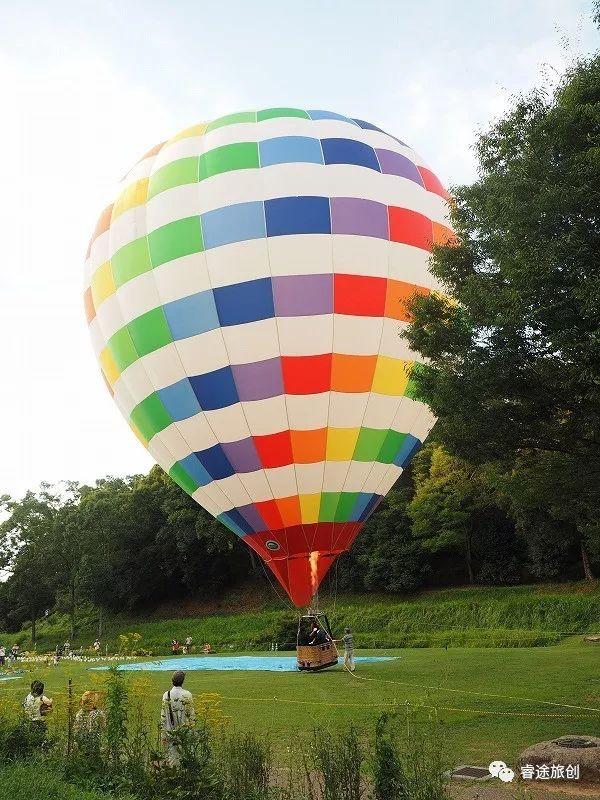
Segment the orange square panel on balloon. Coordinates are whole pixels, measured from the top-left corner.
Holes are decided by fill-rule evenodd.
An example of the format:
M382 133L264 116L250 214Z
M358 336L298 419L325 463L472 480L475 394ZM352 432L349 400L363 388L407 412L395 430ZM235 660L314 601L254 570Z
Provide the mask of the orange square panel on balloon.
M334 313L361 316L382 316L384 312L386 292L386 278L343 274L334 274Z
M370 392L377 360L377 355L349 355L333 353L331 387L332 391L345 392Z
M451 245L456 246L458 243L458 239L450 228L439 223L433 221L433 243L439 245Z
M331 353L308 356L282 356L281 360L284 383L284 391L288 394L315 394L330 390L331 370Z
M430 294L430 290L407 282L389 279L388 281L385 312L385 317L411 323L412 319L407 307L407 302L414 294L425 295Z
M291 527L295 525L300 525L302 521L301 516L299 497L295 495L290 497L277 499L275 500L283 522L285 527Z
M327 438L327 428L322 428L315 430L294 430L290 431L291 435L292 450L295 463L316 463L325 459L326 444Z
M388 210L389 215L390 235L390 241L403 243L431 251L433 236L433 228L431 220L423 214L412 210L390 206Z
M259 436L253 436L254 443L261 463L263 468L273 468L290 465L293 461L290 432L288 429L277 433Z

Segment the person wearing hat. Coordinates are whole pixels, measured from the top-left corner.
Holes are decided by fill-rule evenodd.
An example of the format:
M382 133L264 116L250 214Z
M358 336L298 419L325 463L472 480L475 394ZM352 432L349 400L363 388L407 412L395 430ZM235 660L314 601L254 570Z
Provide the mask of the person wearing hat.
M83 693L80 702L80 707L75 716L74 723L75 732L83 736L90 734L97 735L106 725L106 714L103 708L104 700L104 693L99 691L92 691L88 690Z
M182 687L185 679L185 671L175 671L172 677L172 688L164 693L162 700L161 715L161 722L162 742L166 752L168 762L175 767L179 762L180 758L176 741L173 733L184 727L192 728L195 721L195 712L192 694Z

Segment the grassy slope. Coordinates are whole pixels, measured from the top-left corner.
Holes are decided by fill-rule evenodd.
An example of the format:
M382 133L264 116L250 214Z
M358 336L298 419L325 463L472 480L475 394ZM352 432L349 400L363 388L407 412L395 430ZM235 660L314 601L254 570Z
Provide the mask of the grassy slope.
M281 750L302 735L307 735L315 724L331 728L344 727L353 722L363 728L370 727L381 710L403 707L406 702L435 707L447 730L448 746L457 763L487 763L497 757L512 763L520 750L529 744L567 734L596 734L600 723L600 688L598 684L598 660L600 653L596 645L583 645L580 636L558 646L516 649L476 648L437 648L390 651L399 659L381 663L360 665L355 678L339 668L321 673L217 672L188 672L186 686L196 695L207 692L221 694L222 709L236 728L266 731ZM37 667L12 681L0 682L0 703L10 706L22 700L32 679L40 678L46 683L46 694L53 696L57 709L65 709L67 678L72 678L75 697L103 679L102 673L88 671L85 664L64 661L58 668ZM169 682L170 672L128 673L127 680L137 683L153 725L157 719L159 699ZM543 701L596 708L596 712L547 704Z
M329 615L336 634L349 624L354 630L358 644L366 647L481 646L531 646L557 643L568 634L594 631L600 623L600 587L587 584L567 584L502 588L465 588L423 593L412 598L374 595L357 596L345 595L327 599L322 604ZM273 641L291 646L294 640L296 612L270 600L260 601L254 595L250 611L239 610L249 606L246 598L232 598L219 609L185 608L185 616L174 607L152 615L115 616L106 621L102 642L112 650L118 649L118 634L135 631L142 635L139 647L156 654L165 652L173 636L183 640L189 633L197 644L208 641L216 647L241 649L266 648ZM38 651L48 651L67 637L68 626L66 617L55 616L38 625ZM76 644L90 645L96 634L96 620L93 614L83 620ZM30 632L25 630L18 634L0 635L0 641L10 644L17 640L24 648L29 646Z

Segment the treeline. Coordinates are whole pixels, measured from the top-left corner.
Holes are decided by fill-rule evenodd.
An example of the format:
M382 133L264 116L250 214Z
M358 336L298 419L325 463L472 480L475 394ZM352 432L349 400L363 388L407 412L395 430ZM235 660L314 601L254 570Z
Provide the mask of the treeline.
M72 637L77 631L78 608L90 603L104 612L130 611L192 596L213 598L234 587L254 581L259 588L269 590L264 568L246 545L200 507L156 465L147 476L99 480L92 488L71 483L27 493L21 501L3 499L8 516L0 527L6 564L11 574L0 586L0 629L16 631L25 623L33 625L50 610L57 609L71 616ZM494 486L491 475L449 455L439 444L428 444L361 533L350 552L342 556L323 587L330 594L347 591L408 593L423 587L476 583L499 585L530 581L580 579L590 568L582 556L582 541L573 524L563 523L540 511L515 509L509 497Z
M455 239L433 249L432 270L444 291L411 299L412 322L404 336L426 361L411 374L418 394L440 418L427 445L367 525L353 548L331 571L330 588L406 593L426 585L478 583L505 584L531 580L593 579L600 566L600 157L600 56L575 62L551 92L543 89L517 99L510 110L476 141L479 177L472 185L453 187L451 209ZM262 572L248 548L185 495L158 467L145 476L100 480L93 488L69 484L43 488L17 501L4 497L0 541L0 565L10 577L0 585L0 627L13 630L56 604L70 613L75 626L77 605L84 600L114 610L171 600L192 592L213 596Z

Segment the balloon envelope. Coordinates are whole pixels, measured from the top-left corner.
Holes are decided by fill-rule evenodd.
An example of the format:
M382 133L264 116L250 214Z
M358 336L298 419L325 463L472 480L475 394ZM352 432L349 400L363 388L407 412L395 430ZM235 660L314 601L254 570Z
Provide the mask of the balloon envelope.
M416 358L401 335L408 322L407 298L438 288L427 267L432 244L448 239L447 196L438 179L410 147L367 122L324 111L280 108L231 115L187 129L148 152L124 178L114 202L101 213L86 258L85 307L94 348L110 392L132 428L157 461L188 494L253 548L264 559L296 605L308 603L336 556L349 548L366 520L423 441L435 420L428 408L411 397L411 374Z

